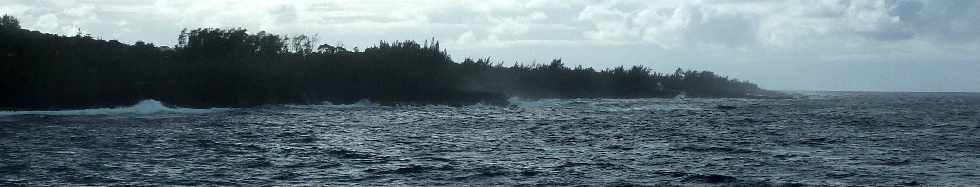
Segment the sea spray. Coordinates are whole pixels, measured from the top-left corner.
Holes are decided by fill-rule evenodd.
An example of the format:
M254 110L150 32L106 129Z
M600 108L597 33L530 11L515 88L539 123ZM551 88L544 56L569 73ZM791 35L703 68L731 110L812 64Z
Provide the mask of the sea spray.
M71 116L74 115L123 115L128 114L145 115L163 113L186 113L190 114L216 112L228 110L224 108L197 109L174 107L168 107L159 101L150 99L141 101L134 105L126 107L108 108L99 108L75 110L38 111L0 111L0 116L31 115Z

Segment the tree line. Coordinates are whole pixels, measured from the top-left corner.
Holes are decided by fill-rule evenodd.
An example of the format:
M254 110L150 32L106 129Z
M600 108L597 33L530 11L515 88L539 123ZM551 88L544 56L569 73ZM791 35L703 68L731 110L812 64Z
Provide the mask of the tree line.
M174 47L160 46L140 41L130 44L96 38L89 35L62 36L23 29L16 18L4 15L0 20L0 91L0 108L35 109L71 108L129 105L144 99L157 99L170 104L191 107L240 107L267 104L332 102L349 103L367 99L384 104L408 103L462 105L475 103L506 104L509 97L542 98L615 98L670 97L680 94L698 97L752 97L771 93L754 84L717 75L708 71L677 70L672 74L658 73L644 66L622 67L600 70L579 66L572 68L565 66L559 58L548 64L517 64L505 67L502 63L493 64L490 59L467 59L457 64L436 40L419 42L411 41L380 42L371 48L349 50L341 46L319 45L318 37L306 35L288 36L263 32L251 33L239 28L229 29L205 28L181 31Z

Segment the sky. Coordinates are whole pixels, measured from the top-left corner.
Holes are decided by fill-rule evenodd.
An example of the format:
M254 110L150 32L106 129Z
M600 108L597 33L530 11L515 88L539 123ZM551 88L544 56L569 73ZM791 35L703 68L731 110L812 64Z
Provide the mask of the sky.
M162 45L174 45L181 29L206 27L229 28L245 28L252 32L265 31L286 35L316 34L323 43L364 48L383 40L425 40L435 38L456 59L489 57L504 64L523 63L545 63L560 57L566 64L605 68L623 65L644 65L661 72L672 72L677 68L705 70L756 83L765 89L786 90L888 91L953 91L980 92L980 1L968 0L287 0L0 0L0 13L19 17L24 28L45 32L72 35L81 32L105 39L115 39L130 43L140 40Z

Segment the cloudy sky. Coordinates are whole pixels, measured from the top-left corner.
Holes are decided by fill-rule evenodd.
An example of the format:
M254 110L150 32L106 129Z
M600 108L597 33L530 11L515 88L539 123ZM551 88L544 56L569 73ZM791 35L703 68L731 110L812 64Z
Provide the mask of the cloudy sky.
M545 62L562 57L567 64L600 67L641 64L667 73L677 68L709 70L758 83L765 88L787 90L952 91L980 91L980 2L973 0L651 0L294 0L287 1L253 0L0 0L0 14L15 15L27 29L63 34L88 33L99 37L127 42L142 40L162 45L173 45L181 28L214 27L242 27L256 32L262 30L283 34L318 34L322 42L363 48L381 40L421 40L436 38L458 59L466 57L488 57L508 63L521 62Z

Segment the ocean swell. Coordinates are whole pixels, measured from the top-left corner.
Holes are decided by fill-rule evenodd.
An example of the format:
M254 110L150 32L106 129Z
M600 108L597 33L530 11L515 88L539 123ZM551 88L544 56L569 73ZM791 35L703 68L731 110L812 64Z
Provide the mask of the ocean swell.
M127 114L144 115L164 113L188 113L190 114L215 112L228 110L224 108L197 109L174 107L168 107L156 100L143 100L134 105L126 107L108 108L99 108L75 110L40 111L0 111L0 116L36 115L63 116L74 116L97 115L123 115Z

